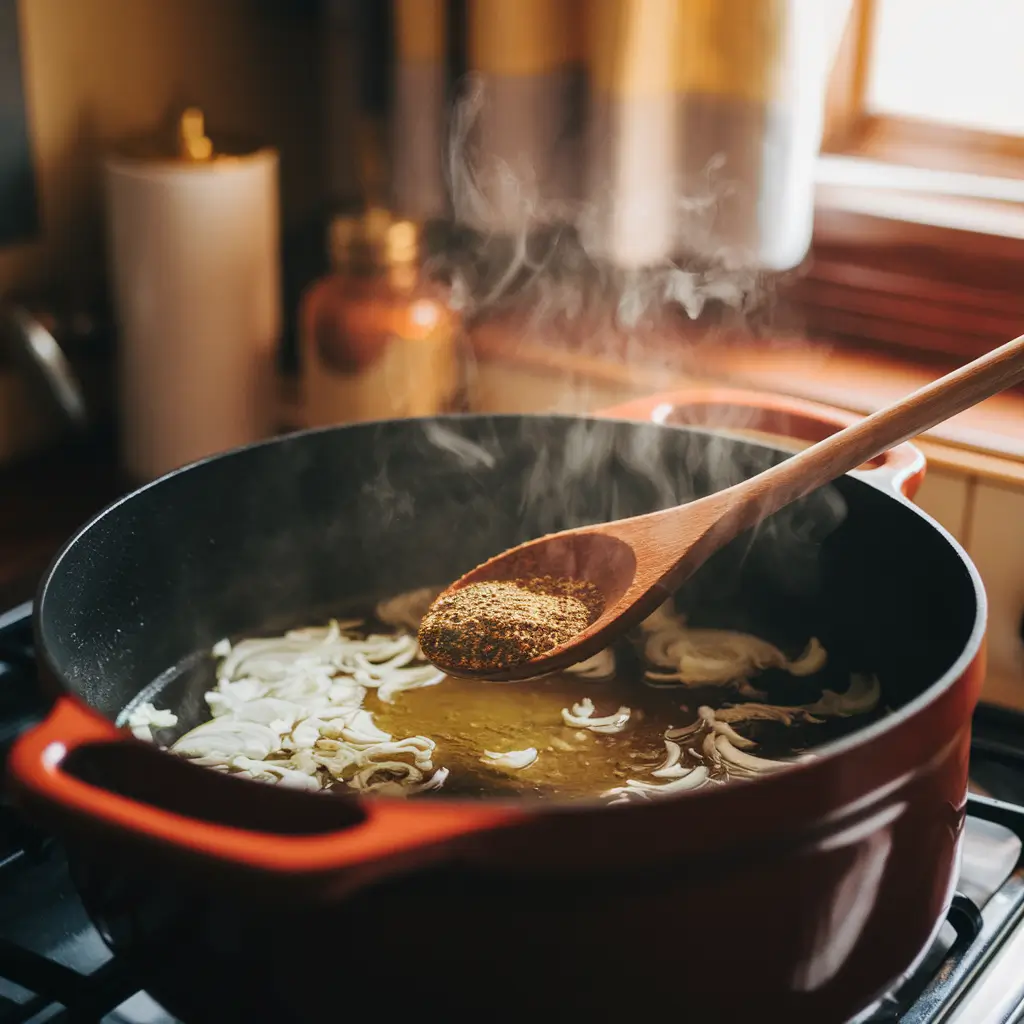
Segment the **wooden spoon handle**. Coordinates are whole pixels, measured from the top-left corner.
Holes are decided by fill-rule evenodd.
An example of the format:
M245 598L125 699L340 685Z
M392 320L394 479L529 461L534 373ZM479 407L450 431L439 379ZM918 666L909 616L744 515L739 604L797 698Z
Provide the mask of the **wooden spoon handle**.
M989 397L1024 380L1024 339L1022 335L812 446L732 490L743 493L741 502L748 514L741 516L749 525L888 450Z

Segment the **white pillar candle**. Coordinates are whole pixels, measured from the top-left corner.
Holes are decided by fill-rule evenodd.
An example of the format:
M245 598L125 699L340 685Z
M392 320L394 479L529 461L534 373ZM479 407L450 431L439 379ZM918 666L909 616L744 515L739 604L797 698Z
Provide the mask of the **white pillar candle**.
M273 380L274 358L281 327L277 153L267 148L246 153L178 158L112 157L105 163L111 271L119 333L119 387L123 466L138 480L149 480L196 459L266 437L274 427Z

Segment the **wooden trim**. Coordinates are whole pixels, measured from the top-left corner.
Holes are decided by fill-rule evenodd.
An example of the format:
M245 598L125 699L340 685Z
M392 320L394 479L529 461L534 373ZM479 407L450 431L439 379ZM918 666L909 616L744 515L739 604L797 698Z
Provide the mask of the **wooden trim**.
M927 360L943 357L960 361L972 358L1022 332L1024 321L1024 205L927 197L941 218L902 219L917 197L903 193L832 186L819 189L812 251L803 268L779 289L784 304L792 309L788 322L799 324L813 336L881 348ZM1002 233L987 232L983 227L1000 228Z
M863 114L869 65L871 30L875 13L875 0L853 0L829 78L826 96L823 141L822 148L824 152L847 152L852 144Z
M995 287L999 267L982 267L982 278L969 285L950 281L938 282L935 267L937 254L932 253L930 261L915 253L910 261L899 250L888 253L888 259L866 266L844 261L842 250L834 251L822 242L817 248L815 263L815 280L842 288L862 290L873 294L899 296L913 302L915 311L926 314L921 305L941 300L955 309L969 313L975 326L978 319L993 311L1003 315L991 328L1002 332L1008 323L1024 324L1024 293L1012 289L1012 280L1003 281L1006 290Z
M975 450L918 439L915 443L925 455L929 467L957 474L1019 489L1024 487L1024 462L998 456Z
M871 113L863 109L848 109L832 114L826 105L826 119L822 145L823 154L862 158L887 164L963 173L998 178L1024 179L1024 136L1003 135L934 122Z
M908 218L906 208L913 203L914 195L885 190L819 186L817 191L813 245L848 245L873 248L875 254L885 262L893 250L924 255L930 252L942 253L946 259L956 258L967 274L974 259L995 260L1020 267L1024 262L1024 205L962 202L964 206L974 208L999 208L1001 232L990 231L984 218L963 215L955 227L949 211L957 204L948 199L938 208L943 216Z
M884 267L884 260L862 250L817 256L806 275L788 290L788 300L797 305L806 331L812 335L848 339L858 343L917 352L930 359L944 356L959 360L978 356L1020 333L1024 322L1024 297L1013 289L1013 279L1006 280L1007 267L992 269L993 281L1005 283L1005 291L968 281L965 275L941 267L935 258L920 257L915 275Z
M863 112L850 138L845 153L894 164L906 164L919 167L974 173L999 177L1024 178L1024 137L1002 135L943 124L896 117L875 115Z

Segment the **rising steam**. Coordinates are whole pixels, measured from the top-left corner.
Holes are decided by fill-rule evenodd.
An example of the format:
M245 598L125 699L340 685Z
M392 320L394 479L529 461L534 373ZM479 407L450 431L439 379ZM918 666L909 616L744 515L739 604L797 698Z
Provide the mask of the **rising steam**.
M517 312L527 311L533 325L585 318L628 331L660 320L670 307L695 320L711 301L744 314L764 303L769 286L748 252L722 249L712 257L684 263L669 256L639 266L607 259L598 226L607 213L601 200L545 199L531 169L483 150L477 139L479 122L487 110L487 85L482 75L468 75L451 114L445 173L458 244L438 264L452 280L454 300L469 318L515 305ZM694 239L706 235L720 201L740 186L728 179L722 157L709 162L700 194L676 194L674 216Z
M445 170L456 237L433 268L451 279L454 300L470 323L513 313L522 332L547 338L553 347L573 345L588 356L646 367L649 391L661 390L677 379L682 338L659 372L650 339L676 335L680 319L697 319L709 304L729 310L741 321L772 303L771 283L746 252L721 250L710 260L658 259L646 265L617 265L607 258L597 226L606 213L590 188L590 200L545 199L532 170L499 157L480 146L478 123L487 110L487 86L482 76L469 76L451 115ZM473 478L487 479L529 450L532 463L524 474L517 512L534 536L572 526L664 508L734 484L778 461L778 451L746 445L708 431L740 432L754 425L755 410L721 410L685 443L657 429L616 430L609 424L582 417L553 431L549 418L520 420L513 438L505 428L482 440L469 440L458 425L422 424L424 448ZM774 516L730 548L740 567L752 548L783 591L806 592L817 583L819 543L845 519L846 505L836 488L828 487ZM710 161L697 193L675 195L676 220L696 239L709 238L718 203L739 187L720 158ZM588 407L578 382L566 384L568 412ZM709 585L729 589L736 581L724 578Z

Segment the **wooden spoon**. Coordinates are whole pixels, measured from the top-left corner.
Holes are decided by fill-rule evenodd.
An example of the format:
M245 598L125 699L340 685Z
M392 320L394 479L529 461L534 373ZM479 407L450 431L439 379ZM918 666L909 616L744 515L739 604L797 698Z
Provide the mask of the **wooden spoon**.
M589 581L600 590L605 603L597 618L573 639L530 660L499 670L444 669L451 674L491 680L523 679L557 671L597 654L621 634L647 617L703 563L733 538L787 505L910 438L1024 379L1024 339L1023 335L740 484L688 503L651 514L554 533L503 552L461 577L445 593L472 583L548 575Z

